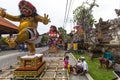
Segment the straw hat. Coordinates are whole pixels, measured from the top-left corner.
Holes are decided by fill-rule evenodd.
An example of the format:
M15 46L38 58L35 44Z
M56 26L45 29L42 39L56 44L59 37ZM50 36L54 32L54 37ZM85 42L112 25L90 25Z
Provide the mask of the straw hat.
M79 58L83 60L86 58L82 56Z

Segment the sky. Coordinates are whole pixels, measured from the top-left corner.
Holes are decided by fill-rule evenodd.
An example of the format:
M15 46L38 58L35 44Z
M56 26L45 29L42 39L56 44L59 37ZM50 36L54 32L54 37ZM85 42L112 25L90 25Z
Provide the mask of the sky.
M44 15L44 13L48 14L51 21L49 24L45 25L43 23L39 22L38 29L39 34L42 34L48 32L51 25L55 25L58 29L58 27L63 27L64 21L64 19L66 7L67 0L26 0L27 1L31 2L36 8L37 9L37 13L42 16ZM94 18L95 18L97 22L101 16L101 19L102 17L104 21L105 21L109 19L112 19L117 18L116 14L114 10L116 9L120 9L120 0L97 0L96 2L99 6L100 7L95 7L93 8L93 12ZM5 10L6 8L6 12L13 15L20 15L19 8L18 9L18 4L20 0L0 0L0 7L4 8ZM81 5L83 1L87 1L85 0L72 0L72 2L71 7L69 12L67 24L66 23L65 28L67 31L68 34L73 28L74 24L72 23L73 17L73 10L74 10L79 6ZM19 24L19 22L14 22L10 21L14 24L18 26ZM92 2L92 0L87 0L90 2ZM68 0L69 1L71 0Z

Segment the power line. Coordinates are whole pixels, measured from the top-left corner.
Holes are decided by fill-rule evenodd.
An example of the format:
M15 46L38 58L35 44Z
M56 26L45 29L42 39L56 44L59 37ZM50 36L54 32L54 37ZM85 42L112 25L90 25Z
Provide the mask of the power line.
M65 14L64 18L63 27L64 28L66 20L67 9L68 5L68 0L67 0L66 5Z
M71 4L72 0L70 0L69 5L67 16L66 19L66 23L68 21L68 17L71 9Z
M64 29L66 24L67 23L69 14L71 10L71 8L72 2L75 0L70 0L69 5L68 4L68 0L67 0L66 7L64 20L63 27Z

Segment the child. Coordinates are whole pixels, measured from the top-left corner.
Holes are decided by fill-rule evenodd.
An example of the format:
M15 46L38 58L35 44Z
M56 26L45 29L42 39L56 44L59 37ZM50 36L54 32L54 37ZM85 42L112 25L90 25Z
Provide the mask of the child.
M64 68L68 70L68 72L70 72L70 68L69 61L69 56L65 56L64 61Z
M64 61L64 68L67 69L68 68L69 60L69 56L65 56Z

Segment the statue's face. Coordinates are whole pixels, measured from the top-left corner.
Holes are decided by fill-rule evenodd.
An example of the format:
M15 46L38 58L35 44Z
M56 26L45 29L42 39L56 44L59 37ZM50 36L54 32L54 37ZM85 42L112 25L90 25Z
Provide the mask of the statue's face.
M50 27L50 30L53 31L55 29L52 27Z
M30 7L27 5L22 5L20 9L21 13L25 16L29 16L33 14L33 12L31 8L32 7Z

